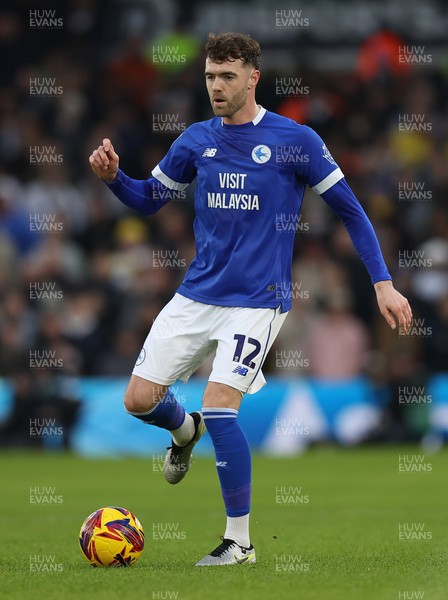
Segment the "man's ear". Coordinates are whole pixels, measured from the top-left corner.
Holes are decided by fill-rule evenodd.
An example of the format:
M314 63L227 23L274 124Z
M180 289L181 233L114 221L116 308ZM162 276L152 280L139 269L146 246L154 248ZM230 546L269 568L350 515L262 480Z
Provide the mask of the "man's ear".
M249 82L248 89L250 89L255 86L256 86L260 78L260 71L256 69L254 69L251 74L249 78Z

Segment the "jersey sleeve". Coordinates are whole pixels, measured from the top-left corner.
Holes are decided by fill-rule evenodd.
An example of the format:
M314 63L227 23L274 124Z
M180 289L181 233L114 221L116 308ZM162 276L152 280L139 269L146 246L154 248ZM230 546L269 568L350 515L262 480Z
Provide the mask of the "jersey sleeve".
M372 283L374 284L380 281L391 280L392 278L387 269L374 229L364 210L344 178L321 196L324 200L336 213L340 218L344 224L358 253L363 261L370 276Z
M307 159L300 161L297 173L312 189L316 194L322 195L345 176L333 158L320 136L313 129L303 125L303 138L301 151Z
M192 148L193 140L188 130L186 130L174 141L165 157L161 161L152 171L152 176L169 189L181 191L185 189L196 177L196 169L193 158Z
M104 182L109 188L122 203L143 215L148 215L153 214L169 202L176 193L166 187L153 177L146 180L140 180L132 179L119 169L115 181L111 183Z

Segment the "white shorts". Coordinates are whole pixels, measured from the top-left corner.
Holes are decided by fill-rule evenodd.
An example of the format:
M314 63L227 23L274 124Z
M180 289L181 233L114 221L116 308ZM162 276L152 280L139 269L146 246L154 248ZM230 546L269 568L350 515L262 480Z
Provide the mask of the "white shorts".
M261 369L267 354L277 335L288 313L280 313L280 309L264 308L225 307L206 304L195 301L176 293L174 297L163 309L155 320L134 367L133 374L161 385L170 386L178 379L186 382L212 352L216 352L209 381L226 384L244 393L255 393L266 384Z

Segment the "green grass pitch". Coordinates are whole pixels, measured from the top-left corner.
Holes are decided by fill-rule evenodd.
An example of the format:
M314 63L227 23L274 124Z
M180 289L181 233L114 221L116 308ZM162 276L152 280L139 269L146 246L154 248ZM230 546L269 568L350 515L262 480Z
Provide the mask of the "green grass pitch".
M219 599L382 600L412 599L440 600L448 598L448 450L424 458L428 471L399 473L399 455L421 454L415 447L344 449L318 448L294 459L255 457L251 530L258 561L255 565L197 569L193 564L217 545L224 526L224 514L213 459L197 458L187 478L177 486L166 485L156 463L145 459L91 460L65 454L4 452L0 454L1 474L1 598L22 600L33 599L176 600ZM78 545L78 530L86 515L105 505L121 505L136 513L142 523L146 534L145 550L139 562L130 568L93 569L83 560ZM31 503L30 496L41 494L45 487L50 503ZM47 565L38 571L32 564ZM399 540L399 526L404 533Z

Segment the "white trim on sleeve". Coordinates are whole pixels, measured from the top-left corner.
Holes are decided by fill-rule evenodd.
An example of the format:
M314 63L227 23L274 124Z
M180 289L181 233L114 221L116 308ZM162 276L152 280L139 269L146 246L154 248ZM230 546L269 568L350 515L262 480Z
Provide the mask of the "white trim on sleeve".
M151 172L152 176L162 183L164 185L170 189L173 190L181 191L188 187L189 183L183 183L177 182L168 177L160 168L158 164Z
M316 194L321 195L329 189L344 177L344 175L340 168L338 168L333 171L319 183L312 187L312 189Z

